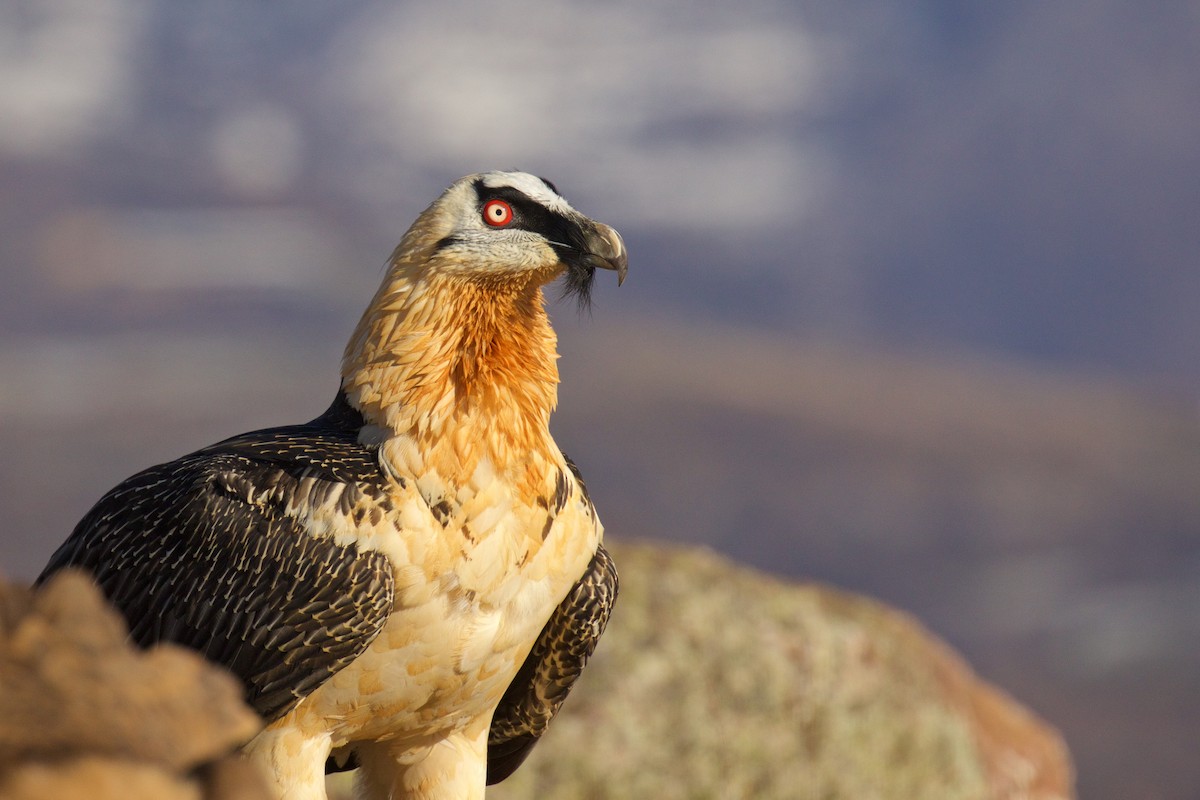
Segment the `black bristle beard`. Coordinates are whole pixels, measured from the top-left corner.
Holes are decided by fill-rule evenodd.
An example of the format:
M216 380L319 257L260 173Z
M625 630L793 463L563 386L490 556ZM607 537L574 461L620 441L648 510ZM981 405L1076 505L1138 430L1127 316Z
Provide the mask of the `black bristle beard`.
M596 271L594 267L568 263L562 281L560 299L574 298L580 313L590 312L592 301L592 292Z

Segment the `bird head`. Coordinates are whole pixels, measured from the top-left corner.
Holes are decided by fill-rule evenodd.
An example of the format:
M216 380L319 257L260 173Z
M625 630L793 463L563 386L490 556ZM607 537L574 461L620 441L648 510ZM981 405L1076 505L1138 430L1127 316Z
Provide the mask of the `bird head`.
M619 286L627 273L627 257L622 238L613 228L589 219L572 208L549 181L526 173L494 171L467 176L452 184L417 220L397 249L396 260L424 264L429 270L482 285L504 285L516 282L542 285L563 276L565 294L576 296L581 306L587 306L596 268L616 270Z
M507 463L509 452L555 451L546 426L557 397L556 340L543 304L542 286L562 277L566 292L586 308L596 269L614 270L620 283L627 271L627 255L619 233L576 212L548 181L523 172L489 172L470 175L454 183L417 218L392 255L386 275L346 346L342 366L342 388L349 402L389 444L383 458L398 464L406 458L405 442L416 436L431 449L440 441L449 452L439 463L440 475L469 474L483 450L456 443L485 442L494 464ZM466 435L469 420L478 427L478 435ZM447 424L454 423L455 436L444 437Z

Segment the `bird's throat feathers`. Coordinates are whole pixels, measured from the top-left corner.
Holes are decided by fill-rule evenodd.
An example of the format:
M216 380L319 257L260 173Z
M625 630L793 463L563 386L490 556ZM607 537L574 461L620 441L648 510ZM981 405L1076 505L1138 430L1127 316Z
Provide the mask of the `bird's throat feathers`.
M383 456L388 458L388 439L400 441L406 449L416 446L444 478L471 474L481 457L489 457L495 466L527 461L536 454L552 459L556 450L547 428L556 401L558 380L556 339L545 310L540 281L517 280L489 285L465 277L433 273L397 261L360 321L343 358L342 385L348 399L380 433Z

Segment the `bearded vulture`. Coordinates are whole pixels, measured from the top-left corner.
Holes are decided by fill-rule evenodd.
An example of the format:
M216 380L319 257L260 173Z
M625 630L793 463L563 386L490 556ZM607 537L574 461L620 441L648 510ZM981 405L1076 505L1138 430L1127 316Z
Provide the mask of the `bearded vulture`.
M620 284L628 269L625 247L616 230L582 216L545 180L522 172L486 172L456 181L418 217L390 258L386 275L345 348L339 392L328 410L310 422L242 434L136 474L105 494L52 557L39 580L71 565L89 570L142 646L168 641L190 647L236 674L267 726L244 748L281 799L324 799L326 764L358 765L357 790L363 798L476 799L519 765L555 714L607 624L617 589L616 571L601 543L602 528L578 470L554 443L547 425L557 397L556 339L544 307L543 286L562 276L567 292L586 304L596 268L615 270Z

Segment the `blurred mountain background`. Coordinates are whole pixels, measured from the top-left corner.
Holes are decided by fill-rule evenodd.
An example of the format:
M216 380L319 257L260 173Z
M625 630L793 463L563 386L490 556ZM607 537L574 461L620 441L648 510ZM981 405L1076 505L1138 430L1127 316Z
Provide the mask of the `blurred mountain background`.
M334 395L340 349L381 276L383 261L413 217L455 178L478 169L517 167L550 177L579 210L621 229L631 253L630 281L619 291L601 274L593 315L556 305L564 381L555 432L583 469L611 536L702 543L777 575L826 581L912 611L991 679L1063 729L1077 761L1081 797L1186 800L1200 779L1200 454L1200 80L1200 5L1058 0L984 5L946 0L538 3L241 3L218 0L0 0L0 472L0 503L7 515L0 570L29 579L99 494L132 472L242 430L314 417Z

